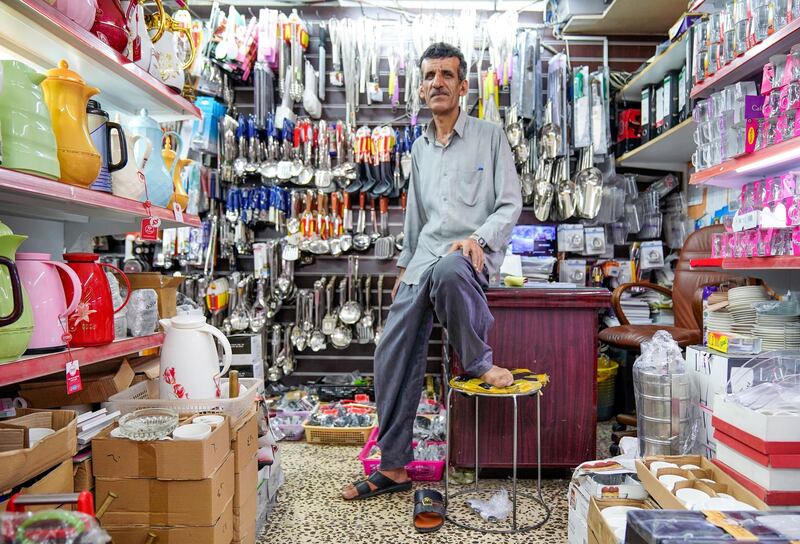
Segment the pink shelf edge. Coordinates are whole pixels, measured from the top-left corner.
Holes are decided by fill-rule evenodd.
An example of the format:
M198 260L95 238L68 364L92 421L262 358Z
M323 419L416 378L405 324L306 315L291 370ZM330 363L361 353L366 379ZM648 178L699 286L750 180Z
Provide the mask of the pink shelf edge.
M29 8L58 26L62 31L71 35L88 47L94 50L106 59L115 63L139 79L142 83L173 102L179 107L197 118L201 118L202 114L196 106L179 94L172 91L168 87L140 68L126 57L115 50L95 36L66 17L57 10L38 0L18 0Z
M145 204L137 201L116 196L112 194L74 186L34 175L8 169L0 168L0 187L26 193L40 195L83 204L94 207L120 211L144 217L148 215ZM172 210L151 205L150 210L152 215L161 219L174 220L174 215ZM198 216L184 214L183 223L188 226L199 227L201 223Z
M771 156L783 154L788 151L796 150L798 154L797 157L791 157L776 164L783 164L791 162L800 158L800 138L793 138L759 150L723 162L715 166L707 168L691 174L689 183L692 185L716 185L711 181L717 178L728 176L741 176L750 177L750 174L737 174L736 170L754 162L762 160ZM754 179L758 177L757 173L752 173ZM718 186L727 186L727 184L722 184Z
M15 361L0 364L0 387L64 371L66 363L70 354L83 366L104 361L144 350L161 346L164 338L164 333L156 333L147 336L123 339L101 346L74 348L69 351L64 351L42 355L26 356Z

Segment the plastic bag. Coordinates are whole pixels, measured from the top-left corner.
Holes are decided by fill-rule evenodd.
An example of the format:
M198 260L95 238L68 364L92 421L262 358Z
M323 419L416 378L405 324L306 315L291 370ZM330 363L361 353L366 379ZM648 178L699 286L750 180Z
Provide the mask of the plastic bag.
M800 350L781 350L780 351L764 352L744 364L733 374L726 387L730 399L739 404L750 409L775 414L800 415Z
M691 453L694 448L699 428L699 416L697 409L698 395L692 389L680 347L668 332L662 330L655 333L650 341L643 342L641 346L641 354L636 360L633 367L633 377L637 411L637 426L641 456L658 455L683 455Z
M127 336L126 325L126 317L128 309L128 305L126 305L114 314L114 318L115 340L123 339ZM120 291L120 286L118 281L112 272L106 270L106 275L109 285L111 291L113 308L117 308L123 303L124 299Z
M128 305L129 310L126 315L127 329L132 337L145 336L155 332L159 317L158 312L158 297L156 291L152 289L141 289L132 291Z
M507 519L513 507L513 505L508 496L508 491L503 488L492 496L489 500L471 499L467 500L467 504L486 521L491 522L503 521Z
M102 529L94 518L84 513L61 510L45 510L37 512L9 513L0 513L1 541L12 543L49 544L106 544L111 542L110 536Z

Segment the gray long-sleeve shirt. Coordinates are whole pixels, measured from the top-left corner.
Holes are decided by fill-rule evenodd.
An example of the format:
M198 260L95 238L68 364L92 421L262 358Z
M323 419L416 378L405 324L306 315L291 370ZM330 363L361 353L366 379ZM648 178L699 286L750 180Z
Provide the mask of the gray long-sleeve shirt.
M503 130L497 125L469 116L462 109L454 128L454 134L446 146L436 141L434 122L430 123L425 134L414 143L412 150L412 166L404 231L405 235L405 246L398 259L398 266L406 269L402 281L410 286L418 283L422 273L448 251L452 243L476 234L486 241L485 257L490 277L499 271L512 230L521 212L522 203L520 185L511 150Z

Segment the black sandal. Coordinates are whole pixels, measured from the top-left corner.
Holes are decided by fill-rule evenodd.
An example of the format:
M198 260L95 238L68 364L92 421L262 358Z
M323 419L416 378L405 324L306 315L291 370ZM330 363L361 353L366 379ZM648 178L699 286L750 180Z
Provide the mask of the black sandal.
M392 480L379 471L375 471L368 479L357 482L354 486L358 494L350 500L361 500L384 494L407 491L412 488L412 482L409 480L405 482L399 483ZM369 482L375 486L374 490L370 487Z
M445 521L446 513L443 496L437 491L429 489L421 489L415 492L414 503L414 516L413 520L416 531L422 533L429 533L437 531L442 527Z

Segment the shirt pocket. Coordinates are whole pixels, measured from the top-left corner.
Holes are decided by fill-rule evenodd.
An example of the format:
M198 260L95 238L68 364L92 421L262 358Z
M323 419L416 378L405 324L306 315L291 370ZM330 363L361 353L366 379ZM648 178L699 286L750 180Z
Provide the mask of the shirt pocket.
M457 199L465 204L469 206L475 206L478 202L483 191L486 191L486 179L484 167L473 167L471 168L459 168L456 173L457 177L457 183L455 189Z

